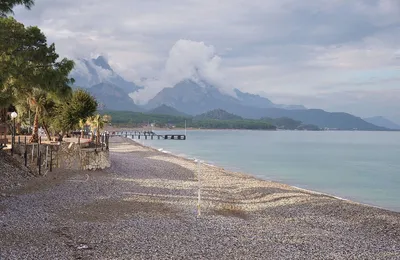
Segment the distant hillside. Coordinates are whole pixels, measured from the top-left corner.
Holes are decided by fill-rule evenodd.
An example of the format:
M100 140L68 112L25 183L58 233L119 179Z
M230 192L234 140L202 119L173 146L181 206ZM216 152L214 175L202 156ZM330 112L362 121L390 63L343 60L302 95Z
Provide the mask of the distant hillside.
M97 100L101 104L104 109L111 110L139 111L141 110L126 93L122 89L115 85L110 83L101 83L87 89Z
M310 124L305 124L300 121L285 117L281 117L283 118L274 118L276 119L270 118L262 118L261 120L267 121L268 122L274 125L279 129L292 130L314 130L312 131L321 130L318 126Z
M154 114L166 115L175 116L189 116L184 113L179 111L176 109L171 107L164 104L156 108L149 111L149 113Z
M400 125L399 125L384 117L380 116L375 116L377 117L364 118L364 120L375 125L382 127L384 127L395 130L400 130Z
M149 123L155 123L157 126L164 127L170 124L174 125L179 124L184 124L185 120L191 120L191 118L158 114L151 114L138 112L128 111L103 110L99 112L102 114L106 114L111 115L112 119L112 123L115 125L123 125L136 127L137 126L146 125Z
M390 130L387 128L381 127L367 122L360 118L347 113L339 112L327 112L323 110L319 109L297 110L289 110L270 108L263 111L264 116L272 118L286 117L301 121L305 124L311 124L316 125L321 128L326 128L342 130L358 130L379 131Z
M267 98L263 97L259 95L243 92L238 89L234 89L234 91L241 105L245 106L261 108L279 108L291 110L298 109L308 109L302 105L292 105L276 104L271 101Z
M229 113L224 110L220 109L216 109L209 111L200 115L195 116L193 119L196 120L243 120L243 118L239 116Z
M134 127L146 126L149 123L154 123L158 127L178 127L183 128L185 125L189 128L216 129L243 129L266 130L274 130L277 128L268 122L260 120L239 119L235 120L222 120L212 119L194 120L190 117L175 116L155 114L142 113L126 111L101 111L102 114L108 114L112 116L112 121L114 125Z
M152 99L148 102L147 107L150 109L165 104L178 110L193 115L201 114L211 110L220 109L224 110L229 113L248 119L258 119L266 117L275 118L287 117L302 122L306 125L315 125L321 128L325 128L343 130L365 130L380 131L389 129L369 123L360 118L347 113L333 113L318 109L302 109L305 107L290 106L290 108L302 108L300 109L287 109L281 108L289 106L274 107L270 107L272 102L269 100L260 96L242 92L236 90L237 98L220 92L219 89L205 82L195 82L191 80L186 80L177 84L171 88L165 88L161 91Z

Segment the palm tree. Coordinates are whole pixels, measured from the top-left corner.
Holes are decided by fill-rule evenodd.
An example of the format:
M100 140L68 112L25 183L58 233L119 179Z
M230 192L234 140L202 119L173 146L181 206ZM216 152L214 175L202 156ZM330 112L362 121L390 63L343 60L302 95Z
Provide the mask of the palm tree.
M39 120L44 113L46 113L45 106L46 98L46 94L47 93L42 90L35 88L34 88L32 92L28 94L28 101L31 106L32 109L35 110L35 115L33 125L33 130L32 135L29 141L32 143L37 143L39 140L38 130L39 128ZM47 130L46 132L47 138L48 138L50 142L50 136Z
M94 120L96 128L96 143L99 144L100 144L100 130L103 129L104 125L104 121L101 115L98 114L94 116Z
M99 114L96 115L91 117L87 119L87 124L90 125L92 134L91 141L94 141L96 135L96 143L99 144L100 144L100 130L104 128L104 124L108 122L107 120L108 118L103 116L103 117Z
M85 127L87 124L87 120L83 119L80 119L79 122L79 126L81 130L81 138L84 138L84 133Z

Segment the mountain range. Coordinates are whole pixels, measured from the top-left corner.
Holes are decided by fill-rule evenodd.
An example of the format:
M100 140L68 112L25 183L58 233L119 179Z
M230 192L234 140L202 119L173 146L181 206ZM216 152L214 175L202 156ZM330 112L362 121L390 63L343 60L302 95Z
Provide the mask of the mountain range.
M318 109L308 109L301 105L288 105L276 104L267 98L254 94L244 92L238 89L234 89L234 93L230 95L196 75L195 79L185 79L172 86L165 87L144 105L140 106L135 104L129 94L133 95L137 91L146 91L142 87L126 80L113 70L104 57L100 56L98 58L89 60L85 59L78 59L76 68L71 75L76 80L74 86L86 88L96 97L105 109L110 110L141 111L162 114L161 112L172 115L189 115L193 116L205 113L211 110L220 109L243 118L254 119L267 118L279 118L283 117L324 128L344 130L388 130L388 126L382 126L366 121L360 118L344 112L333 113Z
M375 125L391 129L396 130L400 130L400 125L399 125L384 117L380 116L378 116L374 117L364 118L364 120Z
M187 117L188 115L179 111L176 109L172 107L168 106L164 104L160 106L153 109L149 111L148 112L148 113L153 114L165 115L174 116L180 116Z
M74 70L72 71L71 75L75 80L74 85L84 88L91 88L91 87L101 83L106 83L114 85L120 88L125 92L129 94L144 88L139 86L132 82L126 80L114 71L103 56L100 56L95 59L79 59L75 61L76 65Z

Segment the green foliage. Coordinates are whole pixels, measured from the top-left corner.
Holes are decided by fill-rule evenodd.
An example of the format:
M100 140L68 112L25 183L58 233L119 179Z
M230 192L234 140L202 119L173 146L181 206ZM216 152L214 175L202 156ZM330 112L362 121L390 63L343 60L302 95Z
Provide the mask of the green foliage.
M200 128L223 129L255 129L272 130L277 128L267 122L259 120L250 120L246 119L234 120L218 120L214 119L194 120L194 118L189 117L185 117L165 115L149 114L133 112L123 111L107 111L103 113L106 113L112 116L114 125L122 125L138 127L150 123L154 123L160 127L166 127L172 125L179 127L184 127L186 120L187 127Z
M227 112L223 111L213 110L212 113L207 113L203 114L200 120L198 116L194 117L186 117L166 115L140 113L124 111L104 111L103 113L112 116L113 121L113 125L138 127L152 123L159 127L166 127L173 126L181 128L185 127L185 120L188 128L220 129L241 129L264 130L273 130L278 128L288 130L320 130L317 126L305 124L299 121L284 117L275 119L269 118L265 118L258 120L243 119ZM206 114L210 117L218 116L220 118L226 118L222 119L205 118ZM222 117L219 115L225 115ZM228 118L234 118L232 119L226 119Z
M239 129L262 130L275 130L276 128L275 126L267 122L259 120L242 119L238 120L227 120L207 119L202 120L192 120L187 123L187 127L197 128L214 129ZM181 127L185 126L181 123L176 126Z
M243 118L239 116L229 113L224 110L220 109L216 109L211 111L210 111L194 117L194 120L208 120L212 119L219 120L243 120Z
M169 124L173 124L184 123L185 120L191 120L191 117L186 117L174 116L158 114L149 114L136 112L126 111L102 111L101 114L106 114L112 117L112 121L114 125L121 125L140 126L144 124L153 123L155 122L158 126L162 126L163 127Z
M164 104L150 111L149 113L154 114L158 114L174 116L189 116L179 111L172 107L168 106Z
M276 119L270 118L264 118L260 119L270 123L275 125L276 126L280 129L294 130L303 123L300 121L294 120L290 118L284 117L280 117L282 118L274 118Z
M283 117L279 118L274 118L276 119L270 118L262 118L261 120L268 122L271 124L275 125L278 129L293 130L314 130L312 131L320 130L318 126L313 125L309 124L304 124L300 121L291 119L291 118L286 117Z
M34 5L34 1L32 0L0 0L0 17L4 17L8 14L13 14L13 8L17 5L23 5L28 9L29 9Z
M78 89L73 92L71 99L59 105L55 109L57 114L53 123L56 130L61 131L67 131L79 128L80 120L85 120L93 116L96 111L98 104L94 97L90 95L87 91Z
M69 84L73 83L73 79L69 78L68 76L74 65L73 61L66 59L58 60L59 56L55 51L54 43L48 46L45 35L36 27L29 27L25 28L24 25L18 22L13 18L0 18L0 107L4 107L15 101L18 94L32 92L32 88L39 88L46 91L65 95L71 91Z

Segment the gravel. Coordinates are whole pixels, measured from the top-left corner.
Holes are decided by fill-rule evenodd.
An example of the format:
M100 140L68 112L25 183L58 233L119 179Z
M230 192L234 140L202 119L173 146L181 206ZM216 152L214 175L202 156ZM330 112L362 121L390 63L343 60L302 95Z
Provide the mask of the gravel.
M6 151L0 151L0 196L7 196L8 190L21 186L33 176L29 170L29 169L23 166L22 158L18 157L20 156L11 157L8 150Z
M0 197L0 259L400 259L400 213L380 209L338 199L321 194L301 190L283 184L260 180L244 174L229 172L217 167L201 165L201 215L197 216L197 195L199 183L194 162L145 147L123 138L113 137L111 141L111 168L104 171L85 172L75 171L55 171L45 176L31 179L20 187L13 187L6 197Z

